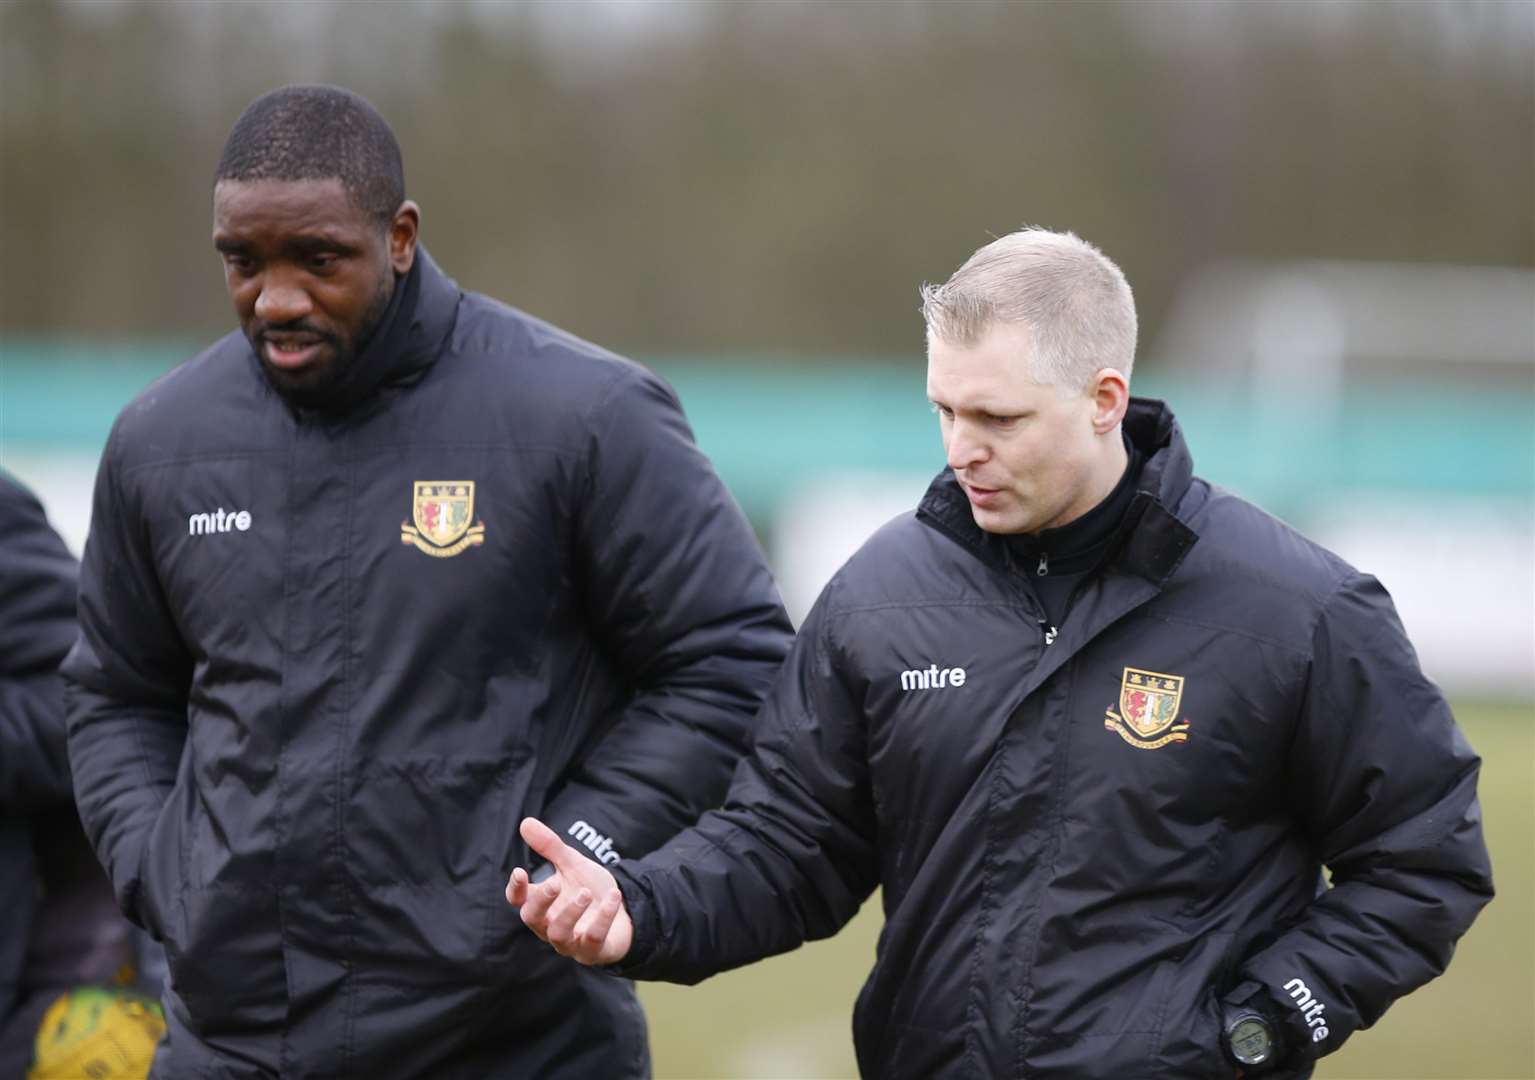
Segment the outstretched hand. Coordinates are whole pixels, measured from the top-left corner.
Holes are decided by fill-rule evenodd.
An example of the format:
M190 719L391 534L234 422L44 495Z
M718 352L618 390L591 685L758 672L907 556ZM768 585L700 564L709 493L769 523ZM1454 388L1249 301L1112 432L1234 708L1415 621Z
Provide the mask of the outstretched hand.
M506 890L507 902L518 907L524 923L559 953L586 965L607 965L621 960L631 948L633 927L614 877L602 866L579 853L539 820L530 816L522 821L519 831L532 850L554 865L554 875L535 885L521 866L513 869Z

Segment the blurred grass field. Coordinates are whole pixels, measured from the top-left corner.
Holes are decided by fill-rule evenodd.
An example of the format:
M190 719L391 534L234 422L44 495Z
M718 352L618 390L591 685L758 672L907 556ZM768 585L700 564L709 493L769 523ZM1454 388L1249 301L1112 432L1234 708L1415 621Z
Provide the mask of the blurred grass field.
M1480 790L1498 894L1461 943L1446 975L1395 1005L1374 1029L1359 1033L1317 1069L1316 1080L1535 1080L1535 710L1530 705L1465 704L1455 710L1468 737L1484 759ZM641 983L640 992L650 1018L655 1074L658 1080L824 1080L856 1077L850 1032L852 1005L872 962L881 920L876 898L835 938L691 987Z

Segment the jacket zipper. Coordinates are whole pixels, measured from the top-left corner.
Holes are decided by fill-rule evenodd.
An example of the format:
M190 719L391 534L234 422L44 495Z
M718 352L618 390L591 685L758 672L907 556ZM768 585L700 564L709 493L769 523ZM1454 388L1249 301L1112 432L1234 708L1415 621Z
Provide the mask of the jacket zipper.
M1044 640L1044 645L1048 647L1053 644L1058 632L1056 626L1048 624L1047 619L1042 617L1038 621ZM1037 577L1043 577L1048 575L1048 553L1041 550L1035 573Z

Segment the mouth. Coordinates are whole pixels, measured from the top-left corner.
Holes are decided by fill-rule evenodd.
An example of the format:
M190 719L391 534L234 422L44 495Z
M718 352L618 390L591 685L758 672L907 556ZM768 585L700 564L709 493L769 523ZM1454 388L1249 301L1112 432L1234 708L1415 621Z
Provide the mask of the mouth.
M282 337L267 335L262 338L262 355L274 368L285 371L297 371L309 366L321 352L324 342L317 337Z
M999 500L1002 494L1001 489L992 489L978 486L968 482L962 481L962 486L969 500L973 506L983 508L989 507Z
M987 488L971 480L961 479L959 483L971 505L978 509L984 509L1001 502L1003 492L1001 488Z

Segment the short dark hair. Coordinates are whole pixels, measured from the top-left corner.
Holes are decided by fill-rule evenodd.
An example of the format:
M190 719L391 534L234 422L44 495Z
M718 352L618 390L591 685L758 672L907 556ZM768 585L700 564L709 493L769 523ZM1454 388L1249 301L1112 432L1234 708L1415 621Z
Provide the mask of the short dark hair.
M361 96L338 86L301 84L282 87L254 100L237 120L226 141L215 173L215 184L224 181L339 179L355 205L387 225L405 199L403 160L395 134L379 112Z

